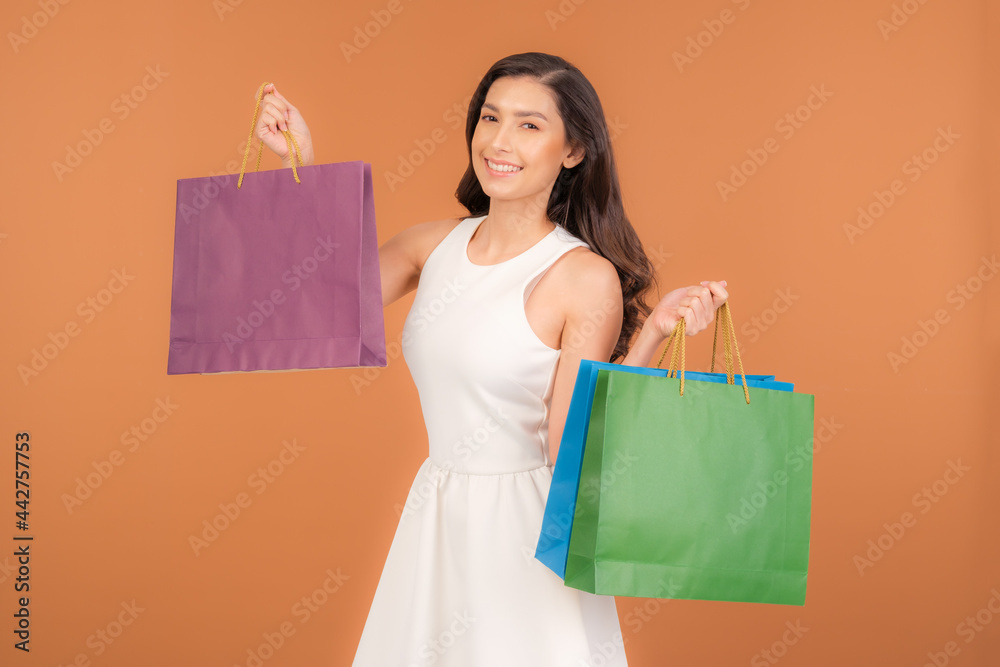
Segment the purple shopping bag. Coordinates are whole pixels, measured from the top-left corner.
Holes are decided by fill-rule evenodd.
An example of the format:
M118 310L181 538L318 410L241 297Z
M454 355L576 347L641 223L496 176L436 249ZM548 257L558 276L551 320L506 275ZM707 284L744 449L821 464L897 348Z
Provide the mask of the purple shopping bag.
M178 179L175 233L168 374L387 366L371 168L366 162L355 161L246 173L239 188L237 175Z

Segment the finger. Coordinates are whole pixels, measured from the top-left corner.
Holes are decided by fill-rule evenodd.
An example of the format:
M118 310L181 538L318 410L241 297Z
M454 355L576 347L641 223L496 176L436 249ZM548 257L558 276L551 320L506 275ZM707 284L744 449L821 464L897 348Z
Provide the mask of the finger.
M255 93L255 100L259 93L264 93L260 98L260 103L261 109L265 108L268 104L284 104L274 93L276 92L273 84L268 84L264 86L262 91L258 89L258 93ZM282 109L282 113L277 115L279 118L284 115L284 109Z
M712 301L716 308L721 305L721 303L728 299L728 293L725 287L725 281L702 281L702 283L709 291L712 297Z
M727 287L727 281L704 281L703 284L712 291L716 293L721 292L725 292Z
M711 290L707 287L697 287L693 286L688 288L688 293L692 301L697 301L710 310L712 305L711 300Z
M725 287L726 283L722 281L717 282L713 281L707 284L713 295L712 301L715 308L719 307L728 300L729 294Z
M689 315L687 319L689 323L695 324L703 320L707 316L704 304L699 298L692 298L686 306Z
M283 118L285 122L283 129L287 131L287 123L291 118L292 112L297 112L297 110L276 88L272 88L272 99L280 102L279 108L281 109L280 118Z
M705 287L700 295L700 302L703 306L707 316L706 323L711 322L714 315L713 299L711 290L709 288Z
M265 113L260 116L258 124L258 133L262 138L268 134L273 134L277 132L277 119L272 113Z
M263 107L266 113L270 114L275 120L276 118L282 131L287 130L287 119L286 110L281 102L272 96Z
M704 299L711 296L711 290L706 286L696 287L692 286L689 290L689 294L693 297L700 299Z
M261 117L258 127L257 135L263 140L282 134L279 128L280 120L276 118L271 114L266 115Z
M287 107L291 111L297 111L297 107L296 107L291 103L275 88L273 92Z
M699 298L693 300L689 307L692 315L688 320L694 330L700 330L709 319L708 312L703 301Z
M267 114L261 114L255 129L257 135L262 137L270 133L270 129L275 121Z
M262 131L262 127L269 124L264 120L268 113L269 93L274 84L268 84L263 86L263 90L259 89L254 93L255 102L262 91L264 93L262 97L260 97L259 107L260 113L255 131L260 137L263 137Z
M705 327L700 323L698 314L696 310L698 302L694 301L690 306L686 306L678 309L678 317L684 319L685 325L685 335L690 336L694 335Z
M691 286L687 288L687 293L690 297L697 298L705 298L711 294L711 290L706 286Z

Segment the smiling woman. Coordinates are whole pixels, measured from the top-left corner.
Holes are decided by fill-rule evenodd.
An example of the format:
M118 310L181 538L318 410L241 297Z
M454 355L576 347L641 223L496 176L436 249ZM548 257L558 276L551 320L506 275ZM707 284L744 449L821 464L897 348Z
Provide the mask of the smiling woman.
M603 665L620 667L627 664L614 597L595 595L565 586L561 578L533 557L562 430L581 358L644 365L682 316L690 335L705 328L728 295L722 282L672 290L651 310L641 298L653 286L653 269L623 207L609 131L598 96L580 70L561 58L537 52L505 57L490 68L472 96L465 124L469 162L455 195L470 217L417 224L392 237L379 250L384 305L417 290L402 333L402 350L418 391L429 440L429 455L415 475L353 660L356 667L435 665L445 667ZM311 137L300 112L271 86L264 99L257 135L290 166L283 130L291 130L311 163Z

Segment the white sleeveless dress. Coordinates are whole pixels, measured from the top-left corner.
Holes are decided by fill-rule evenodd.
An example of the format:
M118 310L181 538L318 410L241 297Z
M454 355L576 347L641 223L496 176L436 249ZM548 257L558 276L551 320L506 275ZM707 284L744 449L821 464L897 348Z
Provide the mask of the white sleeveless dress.
M486 216L463 219L430 254L421 273L414 301L403 328L402 349L418 391L429 440L429 456L419 468L405 503L353 662L354 667L621 667L627 665L614 597L594 595L565 586L561 579L533 557L552 474L547 435L551 394L560 351L547 347L531 330L523 308L529 292L546 271L566 250L588 245L559 226L521 255L495 265L474 265L466 254L470 238Z

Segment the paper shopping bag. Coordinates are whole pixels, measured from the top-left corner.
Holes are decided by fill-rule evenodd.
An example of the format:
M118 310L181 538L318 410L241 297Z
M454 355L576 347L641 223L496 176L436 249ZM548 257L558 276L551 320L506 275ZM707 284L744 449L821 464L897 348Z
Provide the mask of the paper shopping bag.
M561 577L565 577L565 567L574 515L584 451L598 371L602 369L664 377L672 371L659 367L667 350L666 346L655 368L628 366L590 360L581 360L558 452L558 456L543 515L543 521L536 547L535 557ZM689 379L720 383L743 381L743 375L733 373L731 348L726 346L727 373L686 372ZM793 391L792 383L777 381L774 375L745 375L747 386L787 391ZM720 318L716 319L712 358L712 369L715 363Z
M806 394L697 380L687 377L662 377L600 369L596 382L565 572L565 585L598 594L804 605L808 567L812 470L814 396ZM672 339L683 347L683 322Z
M599 370L634 373L666 378L669 369L630 366L584 359L580 364L558 451L556 463L544 510L542 525L534 556L560 577L564 577L585 445L597 378ZM747 375L746 380L749 386L791 391L793 384L776 381L774 375ZM688 372L688 378L724 384L728 376L724 373Z
M295 167L291 168L217 177L179 179L177 189L168 374L386 366L386 353L371 165L357 161Z

